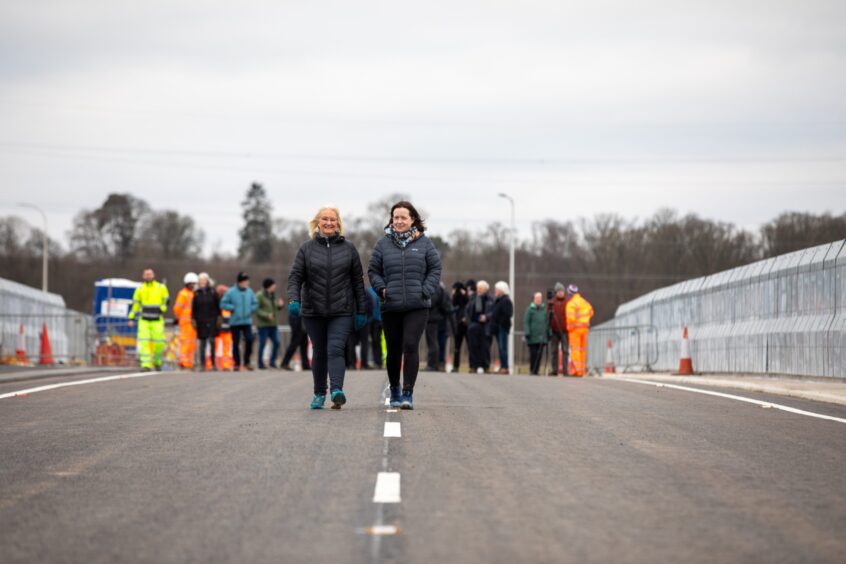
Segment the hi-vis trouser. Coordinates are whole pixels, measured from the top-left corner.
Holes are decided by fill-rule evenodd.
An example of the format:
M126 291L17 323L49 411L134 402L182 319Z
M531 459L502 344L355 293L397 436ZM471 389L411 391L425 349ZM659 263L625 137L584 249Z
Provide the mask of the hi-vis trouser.
M568 333L571 371L571 375L576 376L584 376L586 371L586 362L587 340L589 330L587 327L571 328Z
M182 368L193 368L197 345L197 332L190 321L179 321L179 366Z
M146 320L142 318L138 322L137 349L141 367L146 368L161 367L162 363L162 357L165 346L165 324L164 319L160 318L156 320Z

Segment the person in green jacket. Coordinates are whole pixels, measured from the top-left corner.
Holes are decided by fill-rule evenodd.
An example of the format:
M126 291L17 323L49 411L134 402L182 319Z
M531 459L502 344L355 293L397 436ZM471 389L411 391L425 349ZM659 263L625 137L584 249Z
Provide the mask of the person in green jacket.
M524 320L524 326L525 340L528 345L530 352L530 370L532 375L538 375L543 354L543 349L549 340L549 325L548 316L542 293L539 292L534 295L533 301L525 311Z
M264 350L268 337L271 341L272 346L269 364L270 368L276 368L276 360L280 345L278 327L278 312L283 305L282 299L275 296L276 285L273 279L267 277L263 282L263 289L257 294L258 308L256 314L256 323L258 330L258 369L265 369L264 358Z

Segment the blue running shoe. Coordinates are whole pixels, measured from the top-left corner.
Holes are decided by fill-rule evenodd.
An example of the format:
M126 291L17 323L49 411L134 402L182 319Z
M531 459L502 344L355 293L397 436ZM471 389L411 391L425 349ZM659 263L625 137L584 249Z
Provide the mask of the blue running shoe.
M400 407L404 410L413 410L413 392L410 390L403 390L402 395L402 399Z
M346 403L346 398L344 393L342 389L338 389L331 392L331 401L333 402L332 409L341 409L341 406Z
M323 409L326 399L326 394L315 394L312 401L310 405L311 409Z
M402 398L401 391L399 387L390 387L390 406L394 408L400 407L402 402Z

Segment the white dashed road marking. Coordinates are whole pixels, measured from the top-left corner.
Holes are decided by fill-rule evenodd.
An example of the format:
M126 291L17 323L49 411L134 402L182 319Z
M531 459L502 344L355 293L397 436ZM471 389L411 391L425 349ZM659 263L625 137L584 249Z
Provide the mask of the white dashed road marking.
M398 438L401 437L401 422L385 422L384 429L384 437L394 437Z
M397 472L378 472L373 501L375 503L400 503L400 474Z

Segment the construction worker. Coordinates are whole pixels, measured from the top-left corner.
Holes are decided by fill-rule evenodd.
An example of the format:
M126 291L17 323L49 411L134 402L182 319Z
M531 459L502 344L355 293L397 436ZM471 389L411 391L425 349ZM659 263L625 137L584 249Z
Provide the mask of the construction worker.
M161 370L163 353L165 341L164 322L164 314L167 310L169 299L169 293L166 286L156 281L154 270L147 268L143 273L143 284L134 290L133 303L128 319L129 326L132 327L139 312L142 318L138 321L137 349L142 371Z
M179 328L179 341L178 364L180 368L189 369L193 368L197 337L197 333L192 321L192 308L195 289L198 283L198 274L189 271L184 277L184 287L179 291L173 307L175 319Z
M594 314L591 304L580 295L577 285L571 284L567 289L566 323L568 333L572 376L584 376L586 369L587 338L590 325L590 321Z
M232 337L230 321L232 312L229 310L221 309L220 325L215 340L215 358L217 370L232 371L234 367L234 359L232 355ZM222 284L215 288L219 301L225 294L229 288Z

